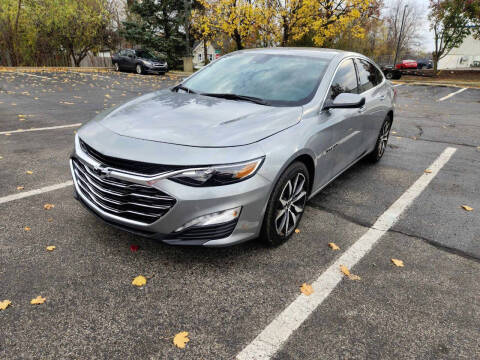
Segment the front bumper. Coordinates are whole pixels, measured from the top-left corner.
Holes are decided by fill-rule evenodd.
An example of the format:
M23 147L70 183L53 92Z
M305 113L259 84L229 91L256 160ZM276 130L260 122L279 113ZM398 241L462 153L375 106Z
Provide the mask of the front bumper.
M75 148L70 163L77 199L93 213L108 223L116 227L148 238L157 239L169 244L184 245L225 246L243 242L258 236L260 231L262 220L272 183L259 174L242 182L225 186L209 187L191 187L174 182L166 178L161 179L150 185L149 178L118 171L111 171L107 176L115 179L143 185L148 185L174 198L176 202L168 211L157 220L149 224L125 218L108 212L100 207L85 193L75 173L73 161L77 161L91 169L100 164L84 152L80 146L77 138ZM182 236L174 231L191 220L200 216L238 207L243 207L236 223L228 225L234 228L230 235L224 238L208 239L204 238L198 239ZM225 229L216 230L217 234Z
M144 64L144 69L146 72L157 73L166 73L168 70L168 65L163 65L165 66L159 65L155 65L149 66Z

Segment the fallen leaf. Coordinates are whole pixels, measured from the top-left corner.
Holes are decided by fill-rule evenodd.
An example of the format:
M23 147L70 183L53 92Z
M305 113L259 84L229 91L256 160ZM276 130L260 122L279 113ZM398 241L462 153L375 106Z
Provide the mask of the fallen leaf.
M46 298L42 298L41 296L37 296L37 298L32 299L30 303L33 305L43 304L46 300Z
M397 134L397 132L395 131L390 132L393 134Z
M27 226L25 226L24 229L26 231L31 231L31 228Z
M139 245L134 245L133 243L130 247L130 250L133 252L135 252L139 250Z
M345 276L350 276L350 272L348 268L346 266L342 265L340 265L340 269Z
M295 229L295 233L298 233L296 234L300 233L300 229Z
M0 302L0 310L6 310L6 308L12 304L10 300L4 300Z
M184 349L186 345L186 343L190 341L190 340L188 337L189 332L184 331L177 334L175 336L173 340L174 345L181 349Z
M427 169L423 172L429 174L433 172L431 171L433 170Z
M394 265L398 267L404 267L404 264L402 260L392 258L391 260Z
M28 170L27 172L26 170L26 174L30 175L33 174L33 171Z
M334 250L340 250L340 246L339 248L335 243L332 242L328 244L331 249Z
M301 293L302 293L307 296L311 295L314 291L312 286L304 282L300 288Z
M55 207L55 205L53 204L48 204L48 203L44 205L44 209L47 210L49 210Z
M47 251L52 251L56 249L56 246L52 245L48 246L46 248Z
M349 270L346 266L342 265L340 265L340 268L341 272L351 280L361 280L360 276L353 274L351 274Z
M461 206L464 210L468 211L472 211L475 210L471 207L467 205L463 205Z
M15 189L20 190L24 190L24 186L17 186L17 188Z
M147 281L147 280L144 276L140 275L136 277L135 277L132 282L132 285L140 287L145 285Z
M53 220L53 218L51 218L47 219L48 222L52 222Z

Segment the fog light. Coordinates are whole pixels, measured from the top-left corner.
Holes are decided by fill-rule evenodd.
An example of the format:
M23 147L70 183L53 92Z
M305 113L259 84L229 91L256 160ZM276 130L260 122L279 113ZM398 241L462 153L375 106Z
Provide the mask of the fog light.
M174 232L179 232L190 227L195 226L203 226L219 224L229 222L234 220L238 218L240 214L241 206L236 208L222 211L213 213L206 215L201 216L190 221L186 223Z

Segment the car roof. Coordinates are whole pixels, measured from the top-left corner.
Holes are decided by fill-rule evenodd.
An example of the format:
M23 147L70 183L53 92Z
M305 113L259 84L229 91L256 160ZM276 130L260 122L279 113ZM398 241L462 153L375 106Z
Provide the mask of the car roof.
M290 55L301 55L306 56L317 57L327 59L332 59L338 56L345 57L355 55L353 56L365 57L362 55L357 53L334 49L322 48L283 47L282 47L276 48L263 48L247 49L235 52L237 53L242 52L249 52L269 54Z

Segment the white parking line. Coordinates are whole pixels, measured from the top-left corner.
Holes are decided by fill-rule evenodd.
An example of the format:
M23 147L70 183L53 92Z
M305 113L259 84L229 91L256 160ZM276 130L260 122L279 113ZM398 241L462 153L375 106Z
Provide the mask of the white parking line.
M405 84L397 84L392 87L398 87L403 85Z
M314 292L311 296L300 295L289 305L249 344L236 356L236 360L260 360L271 359L290 336L329 295L344 277L340 270L340 264L352 269L371 249L376 243L398 220L402 214L422 192L434 178L456 151L456 148L447 147L429 167L432 172L423 174L407 191L378 218L374 225L323 273L312 284Z
M446 96L442 98L437 100L437 102L441 102L450 98L458 94L459 94L468 89L469 88L463 88Z
M73 181L68 181L63 183L62 183L45 187L33 190L10 195L3 197L0 198L0 204L6 203L12 201L28 197L44 193L60 189L73 185Z
M43 76L32 74L20 72L17 71L14 73L19 74L20 74L28 76L42 78L46 79L50 79L49 77Z
M94 76L101 78L107 79L111 79L111 78L106 76L100 75L96 74L98 73L94 73L86 72L87 73L71 71L67 71L68 73L73 74L77 74L85 76L89 75Z
M78 127L82 125L82 123L77 123L75 124L63 125L47 127L39 128L21 129L9 131L4 131L0 132L0 135L28 132L39 131L50 130L68 128L74 127Z

